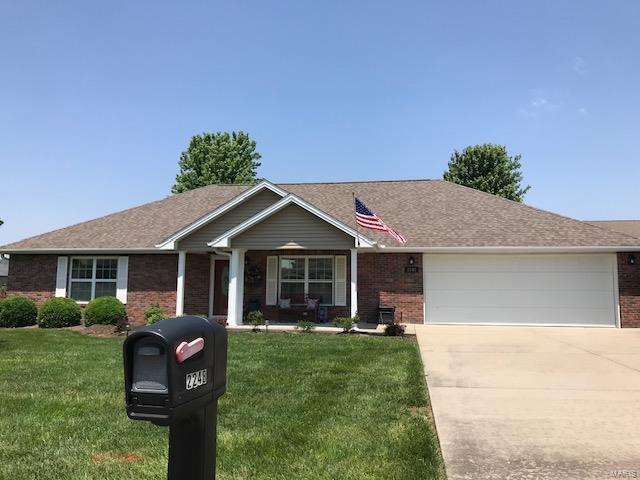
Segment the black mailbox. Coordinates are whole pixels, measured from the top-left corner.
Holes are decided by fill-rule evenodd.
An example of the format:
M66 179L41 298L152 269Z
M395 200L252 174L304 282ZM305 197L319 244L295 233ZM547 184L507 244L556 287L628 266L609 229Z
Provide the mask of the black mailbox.
M211 480L215 475L215 436L217 409L217 400L226 390L227 333L224 327L200 317L186 316L161 321L137 330L126 339L123 347L125 378L126 411L130 419L151 421L155 425L170 426L168 476L170 480L182 478Z
M213 401L225 392L226 384L226 370L227 336L224 327L212 323L202 317L186 316L161 321L137 330L126 339L124 346L125 383L127 413L130 418L137 420L147 420L160 425L169 425L174 421ZM180 357L179 347L186 343L186 358Z

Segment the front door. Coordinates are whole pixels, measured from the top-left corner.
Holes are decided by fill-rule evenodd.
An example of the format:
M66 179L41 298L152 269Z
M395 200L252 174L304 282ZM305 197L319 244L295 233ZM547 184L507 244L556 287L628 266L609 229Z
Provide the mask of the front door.
M229 275L229 260L216 260L214 263L214 281L213 304L213 315L227 315L228 297Z

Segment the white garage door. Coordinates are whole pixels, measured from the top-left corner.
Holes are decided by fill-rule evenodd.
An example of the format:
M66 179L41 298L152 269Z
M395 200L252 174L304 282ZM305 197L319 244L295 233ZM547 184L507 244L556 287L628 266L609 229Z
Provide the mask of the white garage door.
M615 262L615 254L499 255L470 254L442 255L424 255L425 323L576 325L616 325Z

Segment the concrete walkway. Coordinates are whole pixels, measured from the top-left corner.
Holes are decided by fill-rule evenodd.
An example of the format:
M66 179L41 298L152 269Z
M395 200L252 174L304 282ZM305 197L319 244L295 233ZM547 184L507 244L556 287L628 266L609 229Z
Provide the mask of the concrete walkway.
M267 331L271 332L298 331L297 324L293 323L270 322L269 326L262 325L257 327L258 331L263 332ZM352 330L356 332L377 335L384 335L384 325L372 324L362 322L355 325L355 326ZM313 332L322 333L334 334L342 332L342 328L335 327L332 323L314 324ZM251 331L255 328L251 325L243 324L244 325L228 326L226 330L233 331Z
M416 330L435 418L449 479L585 479L640 478L640 329L456 326L419 326Z

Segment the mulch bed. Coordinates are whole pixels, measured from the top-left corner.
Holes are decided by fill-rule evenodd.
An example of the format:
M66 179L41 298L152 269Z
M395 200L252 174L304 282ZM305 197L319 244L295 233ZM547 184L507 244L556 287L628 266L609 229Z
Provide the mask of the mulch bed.
M110 337L125 336L127 332L118 332L114 325L104 325L96 324L88 327L82 325L70 327L67 329L79 332L83 334L91 336L104 337Z

